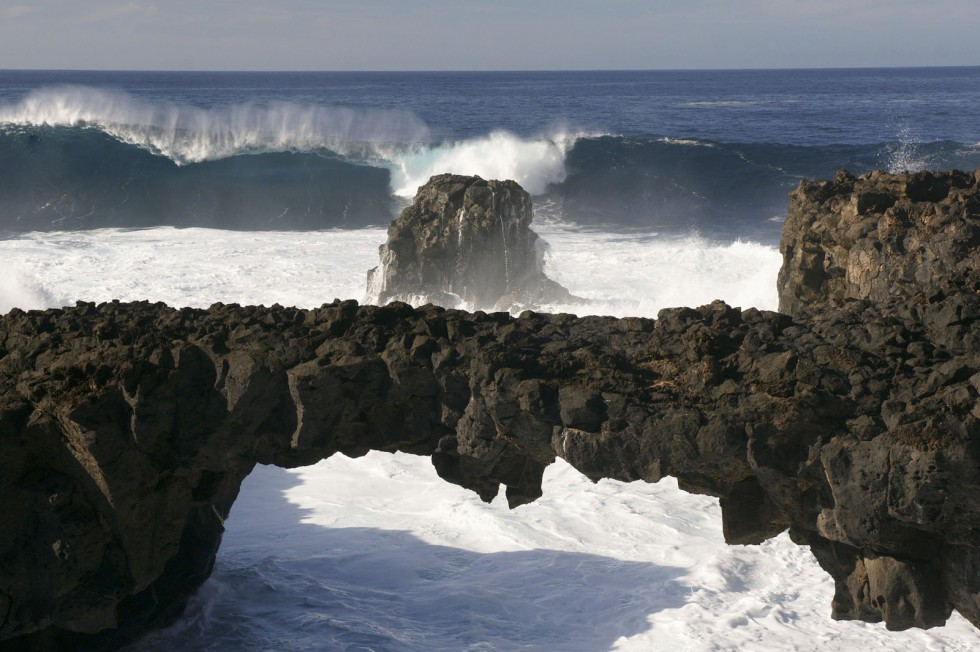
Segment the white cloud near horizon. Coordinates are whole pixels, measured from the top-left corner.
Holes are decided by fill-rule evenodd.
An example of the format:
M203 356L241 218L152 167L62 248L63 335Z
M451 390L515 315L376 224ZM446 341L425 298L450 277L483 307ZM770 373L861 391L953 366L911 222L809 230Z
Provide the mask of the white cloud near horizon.
M38 8L25 5L14 5L0 10L0 16L5 19L12 20L38 11Z
M93 23L111 21L136 16L150 16L155 15L158 11L156 5L148 3L128 2L118 4L106 5L91 13L85 15L80 18L80 22L85 23Z

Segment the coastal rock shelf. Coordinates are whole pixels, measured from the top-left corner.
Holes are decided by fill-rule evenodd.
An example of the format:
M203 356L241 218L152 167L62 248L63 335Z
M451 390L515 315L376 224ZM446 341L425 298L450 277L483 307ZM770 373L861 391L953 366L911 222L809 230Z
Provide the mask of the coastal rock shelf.
M831 182L804 182L793 194L785 229L780 290L784 314L714 304L662 311L657 319L467 312L395 303L381 307L338 301L314 310L217 304L206 310L176 309L160 304L87 304L41 312L14 311L0 319L0 640L13 649L111 648L180 613L184 599L209 576L226 518L243 480L257 463L302 467L339 452L355 457L373 449L430 455L440 476L491 500L503 484L511 507L539 497L543 468L560 456L588 477L651 482L674 475L684 490L720 497L726 541L753 545L784 531L811 550L836 583L833 617L885 622L892 629L942 625L954 608L980 628L980 265L980 174L873 175L858 179L842 173Z

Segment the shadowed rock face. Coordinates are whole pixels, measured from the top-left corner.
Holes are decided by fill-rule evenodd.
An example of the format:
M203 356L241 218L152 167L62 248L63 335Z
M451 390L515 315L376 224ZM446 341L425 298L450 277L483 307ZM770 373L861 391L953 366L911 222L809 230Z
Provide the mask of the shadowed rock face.
M185 597L209 575L226 516L242 480L257 462L300 467L338 452L356 456L373 449L430 455L440 476L491 500L502 483L512 507L539 497L543 470L558 455L591 478L655 481L672 474L686 490L720 497L726 541L752 545L788 529L795 542L807 544L836 582L833 617L883 621L892 629L941 625L954 608L980 627L980 338L976 248L955 262L937 250L937 269L956 269L950 280L844 301L797 302L790 315L713 305L662 311L657 320L455 311L395 303L381 308L340 301L314 310L216 305L207 310L173 309L161 304L81 304L65 310L10 314L0 319L0 640L25 649L109 648L180 612ZM781 292L799 286L795 239L809 237L798 219L828 225L871 179L842 176L826 185L800 184L787 219ZM876 245L872 236L843 241L828 230L805 244L828 260L847 260ZM959 237L976 244L979 217L973 208L948 217ZM932 250L932 241L895 236L913 257ZM901 178L877 174L875 185L906 189ZM922 230L921 217L911 217L908 232Z
M572 298L565 288L544 276L539 237L530 229L532 207L530 195L514 181L483 180L479 177L442 174L433 177L419 189L414 201L389 227L387 242L380 247L380 265L368 272L368 301L380 304L398 300L419 304L429 302L449 307L473 306L477 308L507 310L557 302L568 303Z

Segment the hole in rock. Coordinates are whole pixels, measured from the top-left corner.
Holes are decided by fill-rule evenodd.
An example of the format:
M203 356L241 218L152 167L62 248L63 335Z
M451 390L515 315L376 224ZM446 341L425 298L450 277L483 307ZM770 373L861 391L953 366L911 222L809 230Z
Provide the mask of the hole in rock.
M502 490L492 504L438 478L428 458L373 452L358 460L336 455L313 466L290 470L259 465L246 480L230 515L213 576L198 590L180 621L133 644L126 652L233 649L406 651L521 650L786 649L818 649L816 642L832 637L844 650L869 645L882 650L921 650L927 636L932 646L967 640L980 647L980 638L966 621L928 632L887 632L883 626L831 621L828 613L834 585L805 548L794 546L785 534L756 547L724 545L719 506L715 499L681 492L671 477L656 484L603 481L593 484L560 459L545 471L543 498L510 511Z

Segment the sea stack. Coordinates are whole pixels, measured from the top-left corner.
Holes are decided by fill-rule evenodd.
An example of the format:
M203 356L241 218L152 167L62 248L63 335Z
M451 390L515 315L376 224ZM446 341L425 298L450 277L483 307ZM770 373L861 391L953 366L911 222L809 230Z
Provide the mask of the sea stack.
M442 174L433 177L420 188L414 200L389 227L387 243L380 246L380 265L368 272L368 301L381 304L396 300L417 304L430 303L453 308L518 310L550 303L568 302L571 298L567 290L543 274L542 244L531 228L532 204L530 195L514 181L485 180L477 176Z

